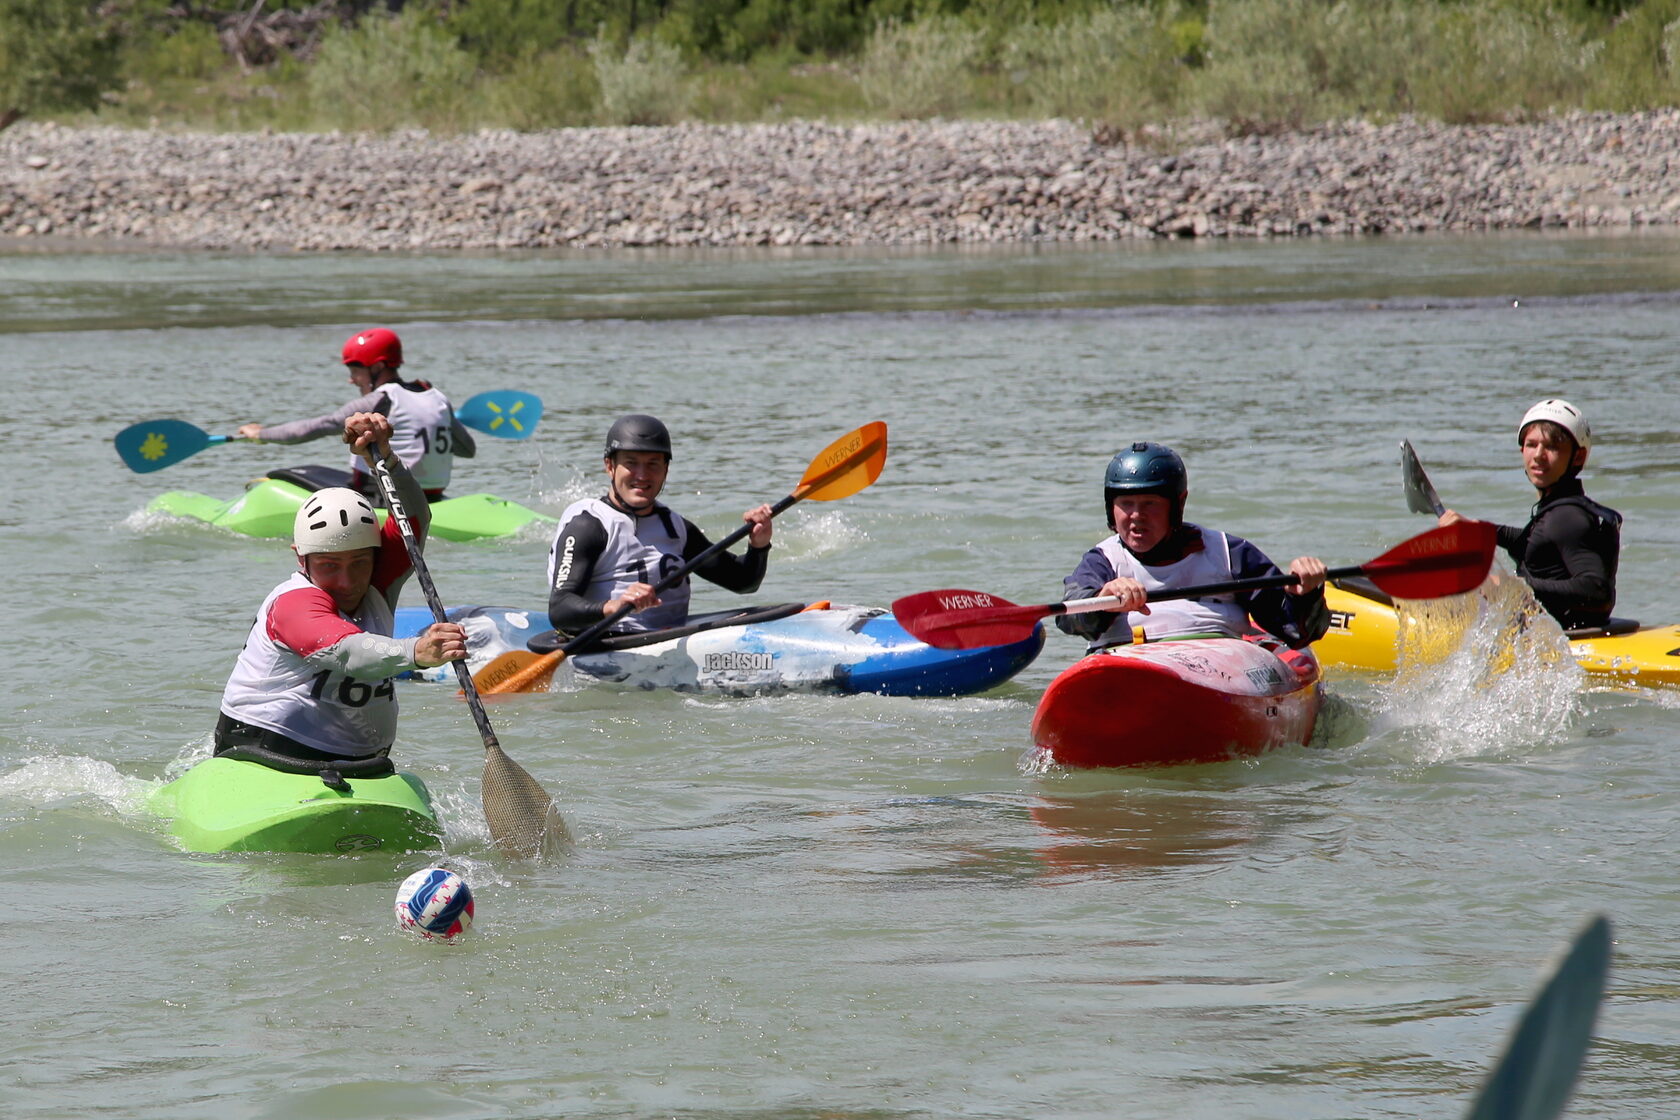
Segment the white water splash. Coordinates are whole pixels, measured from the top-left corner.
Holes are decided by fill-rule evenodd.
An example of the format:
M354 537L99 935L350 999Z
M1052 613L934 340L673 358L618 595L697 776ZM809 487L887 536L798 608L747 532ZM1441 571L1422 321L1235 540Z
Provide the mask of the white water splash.
M1583 678L1559 626L1536 602L1527 584L1499 564L1477 592L1438 600L1396 602L1400 617L1398 673L1387 701L1372 728L1373 738L1400 738L1423 763L1531 749L1536 742L1561 739L1579 709L1578 694Z
M40 804L90 797L100 801L119 813L126 815L143 810L146 799L161 783L124 775L108 762L84 756L55 756L31 759L15 770L0 775L0 799Z

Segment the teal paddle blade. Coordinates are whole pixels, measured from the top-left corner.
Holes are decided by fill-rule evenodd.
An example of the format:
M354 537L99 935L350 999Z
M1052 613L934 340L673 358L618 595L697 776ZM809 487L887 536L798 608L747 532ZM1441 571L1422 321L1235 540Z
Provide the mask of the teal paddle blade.
M1553 1120L1562 1114L1587 1051L1607 981L1611 952L1611 933L1608 921L1601 915L1591 920L1576 938L1545 985L1526 1010L1506 1050L1467 1115L1465 1120Z
M526 439L532 434L542 414L542 402L536 395L516 390L501 390L475 394L455 410L455 416L464 425L499 438Z
M228 436L211 436L192 424L175 419L162 419L137 423L118 433L114 441L117 453L125 465L137 473L149 473L172 465L215 443L227 442Z

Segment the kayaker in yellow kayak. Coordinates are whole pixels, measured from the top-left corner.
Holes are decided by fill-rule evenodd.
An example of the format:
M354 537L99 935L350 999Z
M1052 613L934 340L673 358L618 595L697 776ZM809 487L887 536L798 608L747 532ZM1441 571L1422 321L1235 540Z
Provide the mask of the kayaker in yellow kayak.
M345 342L341 354L351 383L362 395L331 413L276 425L244 424L236 432L241 439L292 445L338 433L353 414L373 411L388 416L392 426L392 446L424 491L426 501L441 501L451 476L454 457L474 458L477 446L470 432L454 415L450 400L424 380L403 381L398 371L403 363L402 344L397 334L385 327L356 332ZM357 456L350 457L350 488L369 496L375 491Z
M1104 475L1104 508L1113 535L1087 552L1074 572L1064 580L1064 600L1118 596L1117 611L1060 615L1055 622L1063 631L1090 639L1089 653L1134 641L1133 625L1141 626L1146 641L1195 635L1240 637L1252 623L1297 649L1323 637L1331 622L1323 591L1327 566L1311 555L1294 560L1288 570L1300 580L1293 589L1272 588L1147 605L1150 592L1282 574L1263 552L1242 538L1185 522L1183 518L1188 491L1186 467L1177 452L1159 443L1139 441L1114 456Z
M657 500L668 477L672 443L667 427L655 417L634 413L617 419L608 431L603 460L610 487L605 496L574 502L564 511L548 557L549 621L560 634L576 634L628 603L633 607L612 632L638 632L682 625L689 615L690 583L687 578L660 593L653 586L710 547L711 542L698 527ZM695 573L738 594L756 592L764 576L772 540L772 507L766 503L745 512L742 520L751 524L745 555L722 551L696 568Z
M439 665L466 657L466 633L457 623L436 623L407 641L391 638L394 606L412 567L394 518L381 527L369 500L347 488L325 488L310 495L295 517L292 548L300 568L265 597L224 691L214 736L215 752L271 764L361 761L383 763L394 739L398 710L392 678L403 671ZM392 424L383 414L365 412L352 415L343 424L343 439L371 465L373 453L383 453L418 540L423 542L430 516L416 481L390 447Z
M1605 626L1615 605L1621 514L1588 498L1578 475L1587 463L1591 446L1591 428L1583 413L1567 401L1551 397L1532 406L1519 422L1518 439L1525 472L1538 494L1529 522L1521 528L1496 524L1498 545L1508 552L1539 603L1565 629ZM1449 525L1463 518L1450 508L1440 515L1438 524Z

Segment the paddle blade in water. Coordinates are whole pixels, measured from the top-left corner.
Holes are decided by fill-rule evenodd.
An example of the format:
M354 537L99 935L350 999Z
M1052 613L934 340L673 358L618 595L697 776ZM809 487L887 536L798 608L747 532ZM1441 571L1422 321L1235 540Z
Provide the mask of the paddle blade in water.
M499 438L524 439L531 435L541 417L543 407L540 398L530 393L514 390L501 390L480 393L471 397L455 410L455 417L465 425Z
M136 423L118 433L114 441L117 453L125 465L137 473L147 473L162 469L189 457L213 443L227 442L228 436L213 437L194 425L174 418Z
M1553 1120L1563 1113L1587 1050L1608 976L1612 939L1608 921L1600 914L1584 928L1524 1014L1506 1050L1467 1115L1466 1120Z
M554 673L565 656L561 651L539 654L526 650L511 650L492 660L472 678L475 686L481 695L503 695L525 692L546 691L549 687Z
M872 484L879 477L884 465L887 448L887 425L877 420L855 430L835 441L816 456L790 496L802 500L831 501L849 496Z
M1011 644L1029 637L1037 620L1051 611L1049 607L1019 606L990 593L961 589L942 589L901 597L892 603L893 615L912 636L934 648L956 650Z
M1400 444L1403 481L1409 511L1417 513L1440 515L1445 509L1409 441L1403 439Z
M1481 584L1490 569L1496 545L1496 530L1492 523L1464 520L1417 535L1361 566L1361 573L1383 591L1398 599L1429 599L1472 591Z
M483 806L491 837L499 848L511 855L533 858L556 850L570 840L569 831L550 797L529 773L505 754L497 744L486 747L484 770L481 783Z

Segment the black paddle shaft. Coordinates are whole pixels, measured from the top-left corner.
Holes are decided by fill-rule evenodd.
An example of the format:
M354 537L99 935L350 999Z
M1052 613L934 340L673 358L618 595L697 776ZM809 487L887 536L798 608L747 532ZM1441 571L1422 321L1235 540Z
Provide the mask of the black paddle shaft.
M742 539L751 531L754 523L744 522L743 524L662 579L652 586L655 593L674 587L700 566ZM567 656L591 643L617 621L632 610L632 604L622 602L619 607L569 640L556 651ZM791 493L771 507L771 518L776 517L801 498Z
M398 521L399 529L412 566L436 622L447 622L446 615L418 543L383 456L377 454L372 457L372 468L391 517ZM464 660L455 660L452 665L486 749L499 748L499 743Z

